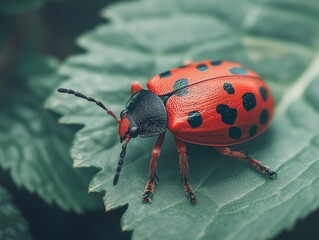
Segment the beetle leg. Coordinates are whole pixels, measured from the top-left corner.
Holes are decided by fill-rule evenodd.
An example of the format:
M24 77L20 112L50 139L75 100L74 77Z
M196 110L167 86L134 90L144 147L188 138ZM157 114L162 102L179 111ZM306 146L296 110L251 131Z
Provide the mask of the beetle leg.
M255 159L250 157L243 153L238 151L233 151L228 147L214 147L220 154L234 158L245 159L256 169L260 172L265 175L270 179L274 179L277 177L277 173L270 169L270 168L259 161Z
M197 199L191 186L188 181L189 179L189 171L188 158L186 154L186 146L184 142L176 138L174 138L178 153L179 153L179 165L183 183L184 191L185 189L185 194L187 197L190 203L196 203Z
M143 89L143 87L140 83L136 82L132 82L131 85L131 95L132 95L139 91Z
M142 197L142 201L146 203L151 203L154 192L155 185L154 182L155 179L158 179L158 177L156 173L156 159L160 156L161 148L163 142L165 137L165 133L162 133L158 138L154 147L152 151L152 155L150 163L149 178L148 182L146 184L144 192Z

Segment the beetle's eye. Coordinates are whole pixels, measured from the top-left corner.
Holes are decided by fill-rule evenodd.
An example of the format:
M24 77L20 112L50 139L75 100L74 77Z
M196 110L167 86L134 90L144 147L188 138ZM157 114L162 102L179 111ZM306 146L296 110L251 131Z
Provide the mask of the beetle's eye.
M123 117L127 112L127 110L123 110L120 114L120 117L123 118Z
M129 130L129 134L131 138L136 138L137 137L139 133L139 129L136 127L131 127Z

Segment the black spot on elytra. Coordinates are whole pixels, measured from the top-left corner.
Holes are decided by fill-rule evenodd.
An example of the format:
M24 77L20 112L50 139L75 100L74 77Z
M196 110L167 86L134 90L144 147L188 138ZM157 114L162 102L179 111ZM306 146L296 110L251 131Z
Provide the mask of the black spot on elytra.
M268 120L268 111L265 109L261 112L260 117L260 122L261 124L265 124Z
M232 85L232 84L225 82L227 83L224 83L223 87L225 91L229 94L234 94L235 90Z
M254 125L252 127L251 125L249 136L252 137L255 135L256 135L257 131L257 127L258 126Z
M202 72L206 71L208 68L209 67L205 64L201 64L197 66L196 65L196 69Z
M259 91L263 100L266 101L267 99L267 95L268 95L267 91L264 87L260 87Z
M252 93L245 93L244 95L243 93L242 99L243 105L246 110L249 111L255 108L256 106L256 99L254 94Z
M160 74L159 75L160 78L166 78L172 75L171 71L168 71L164 72Z
M201 125L202 123L202 117L199 111L193 111L188 113L188 118L187 120L191 127L194 128L195 128Z
M217 60L215 61L211 61L211 64L214 66L218 66L222 64L222 61L221 60Z
M188 94L188 87L187 89L188 83L188 79L186 78L182 78L178 80L174 83L174 90L172 91L176 91L175 95L180 96L184 96Z
M238 127L230 127L229 130L229 136L233 139L240 139L242 134L241 131L242 130Z
M230 125L234 124L235 121L237 117L237 109L230 108L230 107L225 104L219 104L216 109L217 113L221 114L222 120L225 124L229 124Z

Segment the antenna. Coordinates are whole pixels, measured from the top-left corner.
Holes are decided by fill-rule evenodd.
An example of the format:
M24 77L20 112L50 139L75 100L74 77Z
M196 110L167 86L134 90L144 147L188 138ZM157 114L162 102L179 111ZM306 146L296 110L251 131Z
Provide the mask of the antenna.
M126 149L128 142L129 144L130 138L126 138L126 140L124 144L122 146L122 150L120 154L120 160L118 161L118 165L116 169L116 172L114 176L113 183L114 187L118 182L122 166L124 162L124 158L126 154Z
M93 102L97 105L103 109L117 121L117 123L120 123L120 119L116 117L114 113L110 110L105 107L104 104L99 101L98 101L91 97L89 97L79 92L75 91L71 89L61 88L60 89L59 87L58 92L63 93L72 94L78 97L88 100L89 102Z

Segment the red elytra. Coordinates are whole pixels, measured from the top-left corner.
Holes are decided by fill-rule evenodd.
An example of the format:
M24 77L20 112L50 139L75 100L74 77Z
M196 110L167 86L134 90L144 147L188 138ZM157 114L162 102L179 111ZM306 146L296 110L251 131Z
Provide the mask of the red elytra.
M144 202L151 202L154 192L154 183L156 176L156 159L159 157L166 130L170 131L174 137L177 149L180 155L179 162L185 193L191 203L195 203L197 199L189 183L188 164L185 142L201 145L212 146L221 154L226 156L248 160L251 165L270 179L276 178L277 174L267 166L241 152L231 150L228 146L244 142L254 138L266 130L273 116L274 104L270 89L258 74L244 67L238 63L226 61L201 61L167 71L153 77L147 83L148 90L144 90L139 83L132 83L131 88L132 96L128 102L119 119L99 101L70 89L60 88L58 92L73 94L95 103L101 107L116 120L119 126L119 136L123 144L113 184L117 185L127 146L131 138L159 136L153 149L150 166L149 178L142 198Z
M273 114L274 105L271 93L269 88L257 73L247 69L237 63L222 61L224 62L217 61L213 62L207 61L190 64L186 67L173 69L162 78L158 75L152 78L147 84L148 89L158 95L163 95L174 91L174 84L179 83L187 88L181 94L174 94L166 103L166 107L168 114L168 128L174 136L183 141L201 145L216 146L227 146L236 144L247 141L263 132L268 126Z

